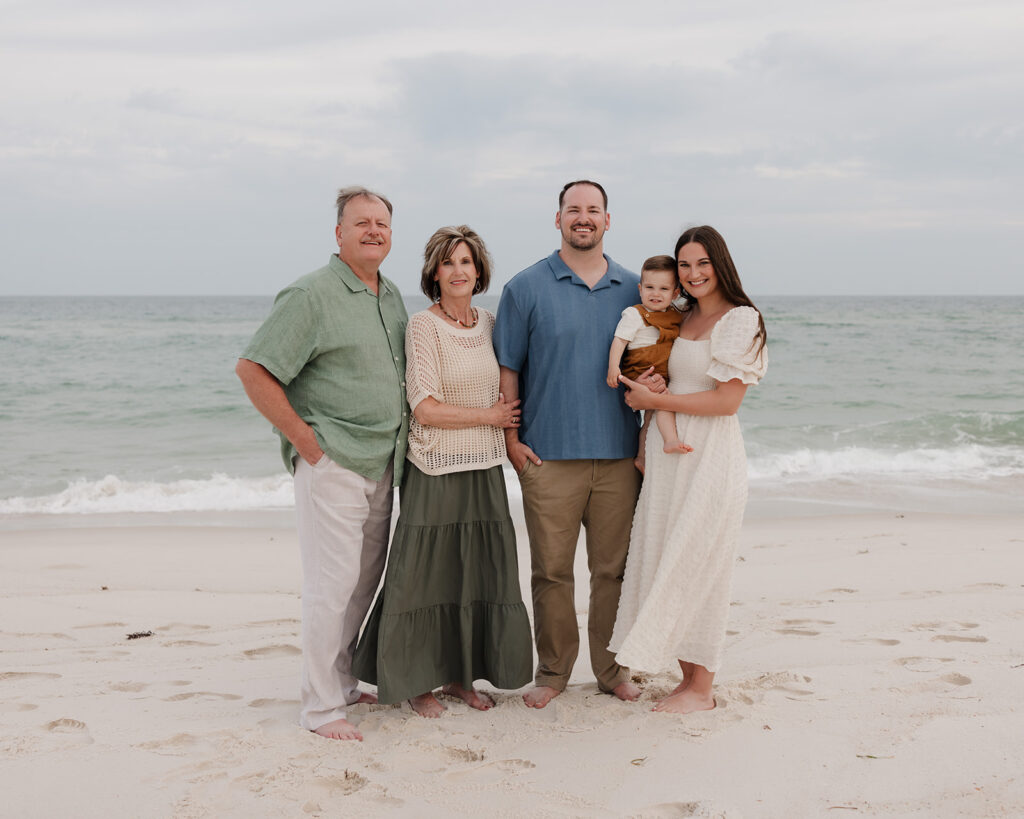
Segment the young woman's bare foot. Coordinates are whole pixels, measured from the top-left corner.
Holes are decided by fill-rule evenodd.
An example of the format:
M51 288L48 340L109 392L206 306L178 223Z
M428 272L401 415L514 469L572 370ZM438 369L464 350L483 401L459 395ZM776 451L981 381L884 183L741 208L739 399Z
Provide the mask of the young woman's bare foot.
M376 694L360 691L360 696L353 704L377 704L378 698Z
M696 667L694 663L678 660L682 674L682 682L673 690L669 696L681 693L689 686L692 681Z
M674 693L659 701L652 710L659 712L686 714L700 711L711 710L716 707L716 702L710 692L706 693L696 691L692 688L688 688L678 693Z
M415 712L421 716L428 718L439 718L443 712L447 710L445 706L438 701L432 692L427 692L410 699L408 702Z
M684 443L677 440L669 440L671 441L666 441L663 447L664 452L668 454L689 453L693 451L692 447Z
M462 700L468 705L474 709L484 711L488 710L494 706L494 701L486 694L479 693L475 689L471 688L467 689L456 683L446 684L442 689L442 693Z
M641 689L630 681L625 681L612 689L611 693L621 700L631 702L637 700L641 694Z
M527 706L533 708L544 708L550 701L561 693L559 690L546 686L536 686L522 696Z
M363 741L363 735L350 723L344 719L338 719L325 724L317 728L313 732L328 739L351 740Z

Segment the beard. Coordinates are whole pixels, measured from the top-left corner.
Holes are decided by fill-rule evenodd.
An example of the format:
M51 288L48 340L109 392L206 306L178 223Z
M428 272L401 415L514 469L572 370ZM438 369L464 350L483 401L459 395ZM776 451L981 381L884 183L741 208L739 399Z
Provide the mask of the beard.
M598 246L602 240L604 231L595 225L592 233L576 233L570 228L565 235L567 243L573 248L579 250L589 250Z

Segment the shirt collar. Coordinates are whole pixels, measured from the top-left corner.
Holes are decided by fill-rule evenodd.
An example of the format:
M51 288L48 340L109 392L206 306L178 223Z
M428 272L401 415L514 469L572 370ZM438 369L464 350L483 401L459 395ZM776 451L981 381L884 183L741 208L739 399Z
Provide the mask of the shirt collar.
M351 270L350 266L343 262L337 254L332 254L329 263L330 268L338 275L346 286L353 292L369 291L368 286ZM378 271L378 290L390 294L392 291L390 284Z
M558 251L554 251L548 258L549 266L557 280L572 278L575 274L563 261ZM622 268L604 253L603 256L608 266L606 274L595 287L604 287L606 282L619 284L622 280Z

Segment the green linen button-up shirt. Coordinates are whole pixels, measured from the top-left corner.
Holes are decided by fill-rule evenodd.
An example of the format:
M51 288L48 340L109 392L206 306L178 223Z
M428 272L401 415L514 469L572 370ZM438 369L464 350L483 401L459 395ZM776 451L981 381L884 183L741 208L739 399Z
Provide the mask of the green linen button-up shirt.
M312 427L322 450L336 463L370 479L380 480L390 460L394 457L394 485L399 485L404 465L408 431L408 407L406 402L404 337L408 316L397 286L381 275L376 296L337 255L331 256L328 265L297 280L277 295L272 311L241 356L263 366L283 385L287 398L298 415ZM281 440L281 453L288 470L293 473L297 451L278 429Z

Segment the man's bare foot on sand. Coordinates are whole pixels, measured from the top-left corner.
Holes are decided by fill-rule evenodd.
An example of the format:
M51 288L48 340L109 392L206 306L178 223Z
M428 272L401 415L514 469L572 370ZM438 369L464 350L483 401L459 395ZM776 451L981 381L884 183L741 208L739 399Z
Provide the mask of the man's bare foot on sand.
M468 705L474 709L484 711L488 710L494 706L494 701L486 694L479 693L475 689L471 688L467 689L456 683L446 684L442 689L442 693L462 700Z
M363 741L363 735L350 723L344 719L338 719L325 724L317 728L313 732L328 739L351 740Z
M409 699L409 703L415 712L421 716L429 718L439 718L443 712L447 710L445 706L438 701L432 692L427 692L418 696Z
M550 701L562 692L551 687L538 685L522 696L527 707L536 708L544 708Z
M376 694L360 691L360 696L353 704L378 704L378 698Z
M674 693L659 701L652 711L684 714L715 709L717 704L710 692L705 693L696 691L692 688L688 688L678 693Z
M611 693L621 700L631 702L637 700L641 694L641 689L629 681L625 681L612 689Z
M665 442L663 449L665 453L670 454L689 453L693 452L693 448L690 446L678 440L671 440Z

